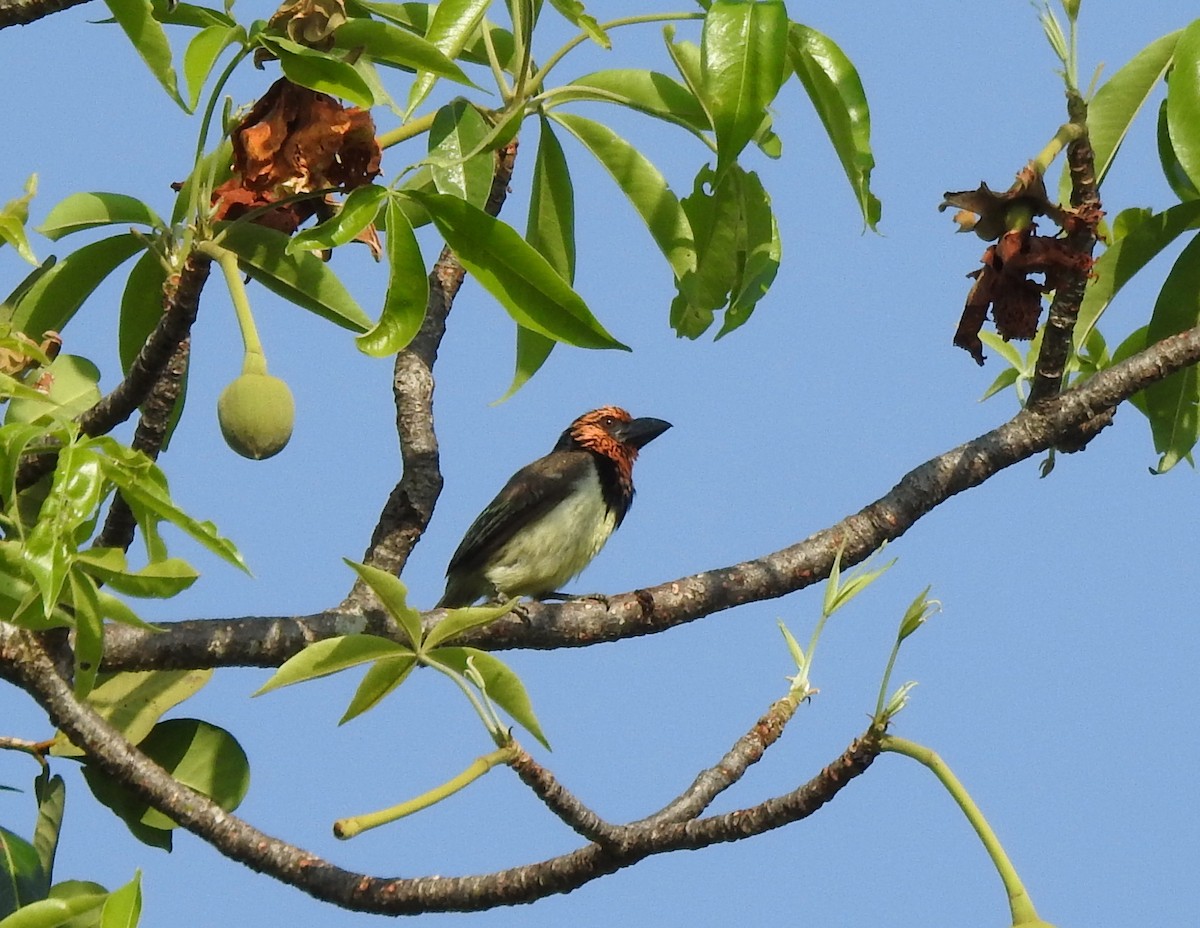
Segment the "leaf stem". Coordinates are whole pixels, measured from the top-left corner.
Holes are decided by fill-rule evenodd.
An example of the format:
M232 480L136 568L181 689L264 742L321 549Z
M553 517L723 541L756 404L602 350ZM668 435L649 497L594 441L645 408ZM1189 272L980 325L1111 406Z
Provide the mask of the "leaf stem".
M243 373L267 374L265 354L252 315L236 256L232 251L210 242L202 242L197 245L198 251L216 261L221 268L229 291L243 339L245 351L243 363Z
M502 743L507 736L505 729L475 694L462 674L423 653L418 653L418 660L423 664L449 677L462 691L479 716L486 729L497 743Z
M436 116L436 111L404 123L400 126L378 136L377 141L381 148L388 148L414 137L430 129Z
M496 766L509 763L518 756L519 749L515 742L511 742L494 751L479 757L454 778L414 798L385 809L370 813L337 820L333 826L334 835L341 840L349 839L367 830L386 824L427 808L463 789Z
M1040 922L1033 904L1014 867L987 821L962 784L936 752L914 742L888 734L880 736L879 746L881 750L906 756L926 766L938 779L961 809L986 849L1004 885L1008 898L1014 926Z
M705 16L704 12L680 12L678 13L645 14L617 19L600 24L600 29L606 32L625 26L661 22L670 22L694 20L702 20ZM533 75L526 89L530 95L537 93L551 70L571 51L590 38L587 32L581 31L578 35L571 39L547 59L546 63Z
M1073 121L1061 125L1054 136L1033 160L1032 165L1039 175L1044 175L1049 166L1067 145L1083 137L1087 128Z

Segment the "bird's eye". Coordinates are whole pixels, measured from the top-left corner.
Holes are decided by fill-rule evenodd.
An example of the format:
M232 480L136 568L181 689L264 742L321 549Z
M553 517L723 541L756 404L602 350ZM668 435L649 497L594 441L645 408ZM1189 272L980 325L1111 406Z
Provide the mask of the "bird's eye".
M601 424L606 428L611 427L616 424L616 419L612 416L604 416L601 421Z

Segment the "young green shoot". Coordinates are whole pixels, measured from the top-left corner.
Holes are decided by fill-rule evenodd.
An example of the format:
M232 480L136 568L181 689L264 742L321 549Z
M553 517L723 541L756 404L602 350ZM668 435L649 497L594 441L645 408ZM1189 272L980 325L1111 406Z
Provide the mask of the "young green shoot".
M1030 897L1011 862L991 827L963 785L936 752L919 744L885 733L880 736L880 750L904 755L926 766L935 775L963 812L985 848L1003 882L1009 901L1013 928L1052 928L1039 918Z
M885 730L891 718L906 706L908 694L916 684L912 682L906 683L889 698L887 694L892 674L902 643L930 618L941 610L941 602L928 599L930 587L926 586L911 602L904 614L882 678L872 725Z

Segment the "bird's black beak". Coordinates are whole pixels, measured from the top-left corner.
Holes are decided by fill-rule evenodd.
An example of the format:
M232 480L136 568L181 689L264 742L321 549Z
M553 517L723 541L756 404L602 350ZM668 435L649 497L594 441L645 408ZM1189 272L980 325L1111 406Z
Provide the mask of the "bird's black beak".
M664 420L650 417L642 417L626 422L617 423L610 431L614 438L624 444L640 449L670 428L672 424Z

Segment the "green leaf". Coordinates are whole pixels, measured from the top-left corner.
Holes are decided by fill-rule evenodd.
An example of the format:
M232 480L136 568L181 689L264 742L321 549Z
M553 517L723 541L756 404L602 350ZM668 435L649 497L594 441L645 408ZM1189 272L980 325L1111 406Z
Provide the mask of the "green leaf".
M188 110L194 111L205 83L222 52L231 44L245 40L245 32L241 27L222 24L215 24L206 27L196 34L188 44L183 60L183 71L188 91Z
M249 788L250 769L246 755L237 740L226 730L200 720L183 718L161 721L137 747L165 770L177 781L210 798L226 811L237 809ZM174 828L174 821L156 810L148 808L142 817L143 823L153 828Z
M149 807L145 801L110 777L95 765L85 762L81 769L85 782L95 798L121 820L136 839L149 846L171 851L173 842L171 829L146 826L141 819Z
M1170 135L1168 117L1168 102L1164 101L1160 104L1157 127L1157 144L1159 157L1164 176L1173 191L1181 201L1200 200L1200 191L1184 169L1177 155Z
M577 101L606 102L626 107L664 121L681 126L703 138L703 133L711 128L709 117L701 103L690 89L666 75L655 71L638 69L615 69L595 72L555 89L546 102L548 106Z
M1194 185L1200 184L1200 102L1200 20L1196 20L1182 31L1175 49L1174 62L1167 88L1167 118L1170 138L1181 167Z
M870 179L875 163L870 143L870 116L864 89L859 76L851 61L833 41L815 30L793 22L788 29L788 54L790 63L810 99L841 162L857 201L867 227L874 231L881 217L881 204L870 188Z
M565 156L548 120L543 116L540 121L541 131L538 151L535 161L525 238L549 263L568 284L573 284L576 257L575 241L574 193ZM513 381L501 400L507 399L517 392L547 360L555 344L554 340L523 326L518 326L516 358Z
M253 695L257 696L285 686L330 675L360 664L385 658L416 657L411 649L385 638L364 634L354 634L316 641L285 661Z
M318 258L308 253L288 254L288 235L252 223L238 222L224 227L220 236L220 244L234 252L243 271L272 291L299 306L351 331L362 332L371 328L371 321L328 266Z
M1189 457L1200 433L1200 376L1194 367L1189 367L1147 387L1144 392L1156 451L1162 455L1156 472L1165 473L1181 460ZM1170 336L1200 324L1200 236L1195 236L1183 250L1166 278L1155 305L1146 335L1147 344L1154 344Z
M135 745L146 737L163 714L198 692L212 677L213 669L201 670L167 670L127 672L100 676L98 683L88 695L87 700L92 709ZM51 752L54 756L79 757L83 752L73 746L60 731Z
M915 597L906 610L902 618L898 633L898 643L903 641L912 634L931 617L937 612L939 605L936 601L931 601L927 598L931 587L927 586Z
M7 829L0 827L0 918L5 918L23 906L44 898L49 888L49 875L42 867L37 850L29 842Z
M518 601L514 599L502 604L453 609L448 612L447 616L431 629L424 642L425 650L434 648L471 629L483 626L512 611Z
M604 125L579 116L556 112L550 117L569 130L603 165L623 191L645 223L653 239L666 258L677 281L688 281L695 274L697 257L693 233L688 218L678 200L657 168L630 144Z
M729 177L737 177L739 184L741 219L739 246L740 269L739 276L731 290L731 300L718 339L746 322L760 299L764 296L776 277L782 254L782 248L777 221L770 202L770 198L755 172L730 173Z
M96 681L103 653L103 617L100 611L97 588L91 577L76 571L69 571L68 577L71 594L70 601L75 617L74 676L74 689L76 698L82 699L90 692Z
M737 158L756 133L782 84L788 47L788 19L782 0L714 0L705 16L701 45L702 67L702 92L712 119L718 147L718 175L724 172Z
M1087 118L1089 139L1093 150L1097 182L1102 184L1136 116L1169 70L1181 32L1177 31L1153 41L1130 60L1099 88L1088 104ZM1069 203L1071 183L1068 170L1064 167L1059 189L1060 201Z
M277 36L260 35L258 39L278 57L285 76L294 83L319 92L346 99L366 110L375 104L373 92L366 81L350 63L331 55Z
M237 22L224 11L176 0L152 0L154 15L157 20L165 24L178 25L201 29L211 25L235 26Z
M123 550L117 548L94 548L77 554L75 561L80 567L117 591L128 595L146 598L169 598L189 588L200 574L183 559L171 558L149 564L135 571L129 571Z
M1120 211L1111 222L1111 234L1110 245L1125 237L1144 221L1153 216L1153 210L1146 207L1129 207Z
M196 719L181 718L162 721L139 743L138 748L179 782L210 798L226 811L237 809L249 786L249 766L245 753L235 738L225 730ZM159 833L175 828L177 824L91 764L84 764L84 771L87 782L98 799L119 815L137 837L162 840Z
M381 205L387 196L387 188L371 184L352 190L333 216L313 227L299 232L290 238L286 249L291 253L337 247L354 241L359 234L376 219Z
M338 724L343 724L371 709L406 679L417 665L417 657L411 654L406 656L379 658L366 672L350 703Z
M335 47L341 49L362 49L375 63L411 70L417 70L471 86L476 86L456 63L434 44L424 38L388 23L356 18L348 21L334 32Z
M598 23L595 18L587 14L583 4L580 0L550 0L551 5L569 22L583 32L598 45L606 50L611 50L611 42L607 34Z
M59 601L69 566L77 547L75 533L80 526L94 518L107 489L104 482L99 457L81 443L69 443L60 448L49 493L43 502L36 523L26 539L24 554L25 565L41 592L46 616Z
M178 507L170 497L165 476L158 467L141 453L125 448L107 436L99 436L88 440L92 444L101 447L105 453L99 459L107 478L117 485L144 531L153 519L168 521L205 548L239 569L249 572L241 555L233 543L220 535L212 522L196 520ZM165 557L152 552L152 560L161 560Z
M700 47L693 42L685 41L674 42L675 29L672 24L663 27L664 40L668 53L680 74L692 96L704 109L706 126L711 129L712 117L708 102L705 96L703 84L703 67Z
M439 109L430 128L428 140L429 163L434 184L439 193L454 195L481 209L485 206L491 189L494 159L491 153L479 148L491 129L475 107L465 100L458 99Z
M101 394L98 385L101 374L94 364L85 358L64 354L57 357L46 369L52 378L49 392L36 397L18 398L11 401L5 416L5 423L45 421L45 417L57 416L61 420L73 418L88 409L101 399Z
M671 307L671 325L681 337L697 338L712 324L715 310L724 305L738 271L738 257L737 252L740 211L735 182L727 182L733 171L726 172L718 184L713 168L705 164L696 175L692 193L681 201L694 236L697 270L689 294L680 293Z
M422 649L422 631L420 613L407 604L407 587L395 574L375 567L344 559L345 563L357 573L359 577L377 596L385 608L405 632L414 650L419 653Z
M53 207L38 232L53 240L57 240L71 233L110 224L132 225L143 225L159 229L164 228L164 223L148 205L133 197L117 193L94 192L72 194Z
M534 712L529 696L519 677L498 658L488 652L472 648L442 647L432 656L465 676L469 659L484 680L484 690L488 698L510 715L512 719L528 731L545 747L550 748Z
M140 870L128 884L110 893L104 904L100 928L136 928L140 920L142 899Z
M29 244L25 228L28 217L28 207L37 189L37 174L31 174L25 185L25 195L8 201L0 212L0 244L6 242L12 245L23 259L35 266L39 264Z
M530 204L527 220L526 239L549 263L564 281L571 285L574 279L576 258L574 192L565 155L548 119L543 116L540 120L540 141L534 165Z
M173 68L170 45L162 26L154 17L150 0L104 0L114 18L132 42L139 55L171 98L185 111L191 111L179 94L176 75Z
M48 879L52 878L65 805L65 782L61 775L50 776L48 769L44 769L35 780L35 793L38 805L38 814L33 837L33 845L37 852L41 867Z
M496 298L516 322L545 336L581 347L629 349L611 336L595 318L582 299L555 271L550 264L509 226L458 198L446 195L409 192L428 212L439 231L467 271Z
M1016 384L1021 375L1021 371L1017 368L1013 367L1009 367L1002 371L980 398L981 402L1002 391Z
M1100 317L1120 289L1139 271L1168 245L1186 231L1200 227L1200 201L1190 201L1170 208L1139 223L1126 235L1113 243L1094 264L1090 282L1081 305L1075 331L1075 346L1083 345Z
M108 897L106 893L82 893L68 898L58 898L54 897L41 899L25 907L18 912L0 921L2 928L73 928L75 918L100 908Z
M438 5L418 2L396 3L367 0L349 0L348 9L353 10L360 8L398 25L407 31L423 37L428 33L432 15L438 9ZM514 42L511 32L483 20L464 46L459 56L463 60L487 66L489 62L487 47L482 34L485 29L488 33L491 45L502 68L511 72L513 68Z
M355 338L360 351L372 357L382 357L395 354L405 348L420 329L426 313L429 295L429 283L422 254L412 226L401 204L405 198L390 196L386 208L386 240L389 269L388 285L379 322L369 331Z
M127 279L121 300L118 337L118 347L122 372L128 374L132 363L163 316L164 308L164 286L167 276L167 268L154 251L147 251L134 264Z
M425 39L449 58L455 58L460 54L482 21L491 0L440 0L429 23ZM439 75L423 69L411 88L405 114L406 118L423 102L436 82Z
M130 233L122 233L84 246L62 259L37 279L16 304L11 320L14 326L38 341L46 331L62 329L101 282L117 267L145 247L145 241Z
M108 894L107 888L93 881L65 880L54 884L51 888L48 898L52 900L59 900L67 903L88 905L88 903L77 903L76 900L90 897L93 901L91 906L62 923L61 928L100 928L100 921L104 903Z

